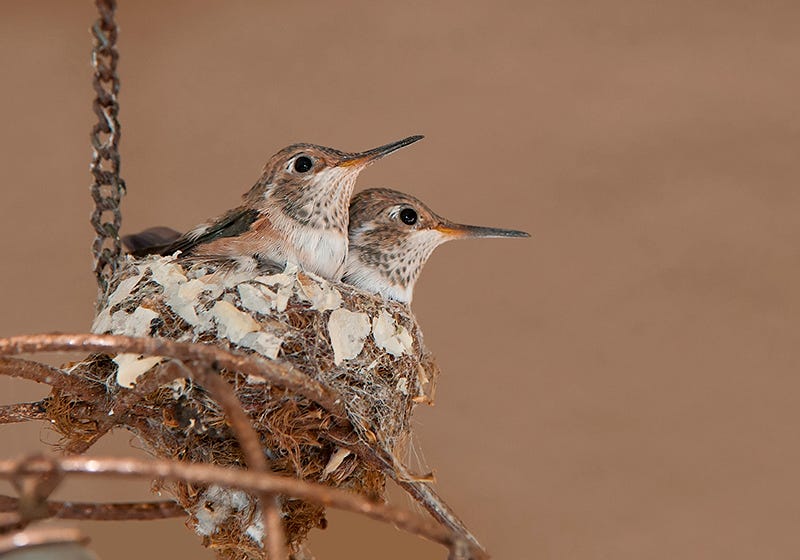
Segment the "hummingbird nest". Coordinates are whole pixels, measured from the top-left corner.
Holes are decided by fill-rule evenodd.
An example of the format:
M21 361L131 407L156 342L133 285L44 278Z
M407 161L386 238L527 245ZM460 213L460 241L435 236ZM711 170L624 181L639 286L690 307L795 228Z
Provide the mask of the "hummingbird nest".
M354 444L365 445L396 458L410 445L412 410L417 403L431 403L438 369L422 342L422 334L409 307L339 284L334 284L290 266L281 273L269 275L206 264L183 265L173 257L148 257L139 261L127 256L115 275L93 325L93 333L164 338L180 342L205 342L230 351L257 355L296 370L334 393L347 416L347 424L312 400L251 373L220 369L255 428L270 467L274 473L351 490L379 501L385 497L385 471L349 450ZM142 394L120 424L134 433L151 454L163 459L244 467L244 455L221 406L200 383L176 374L167 379L157 377L168 361L157 356L96 354L66 369L70 375L100 388L98 396L113 413L114 403L127 388L136 387ZM173 494L189 516L188 525L223 558L262 558L261 540L264 532L254 499L240 491L181 483L156 483ZM97 436L98 423L81 421L86 407L98 406L55 389L48 405L48 418L63 437L62 446L74 449ZM280 506L290 548L299 554L310 529L327 525L323 506L282 496Z

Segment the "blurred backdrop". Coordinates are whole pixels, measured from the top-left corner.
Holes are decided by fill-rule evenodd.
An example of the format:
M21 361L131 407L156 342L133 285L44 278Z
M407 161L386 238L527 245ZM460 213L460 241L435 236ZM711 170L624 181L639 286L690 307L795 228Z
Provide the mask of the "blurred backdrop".
M496 558L638 559L705 558L795 558L800 550L799 339L800 289L800 157L800 8L796 2L580 0L497 2L459 0L425 2L119 1L123 174L130 191L124 203L124 233L159 224L185 229L234 205L257 177L266 158L285 144L303 140L355 151L420 132L427 139L365 171L358 186L390 186L417 195L442 214L462 222L526 229L534 238L451 243L437 250L421 278L413 307L443 370L435 406L416 413L417 447L436 474L440 491ZM90 267L89 129L92 125L88 27L96 16L92 1L0 1L0 255L0 335L89 329L96 290ZM443 549L354 516L331 512L329 529L315 533L311 543L319 558L446 558ZM83 524L103 559L211 557L180 521ZM59 491L62 498L148 499L146 484L80 482ZM55 439L45 425L0 428L2 457L13 456ZM2 402L41 397L44 389L2 379ZM95 454L142 454L122 432L95 448Z

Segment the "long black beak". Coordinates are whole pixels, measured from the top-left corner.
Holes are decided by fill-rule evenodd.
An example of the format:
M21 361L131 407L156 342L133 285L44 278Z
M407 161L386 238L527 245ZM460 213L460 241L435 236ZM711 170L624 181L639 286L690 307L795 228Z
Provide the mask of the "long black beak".
M449 237L456 238L525 238L530 237L530 234L524 231L505 229L450 223L444 223L434 228Z
M339 163L339 167L360 166L364 166L373 162L404 147L421 140L425 136L419 135L415 135L382 146L358 153L350 154Z

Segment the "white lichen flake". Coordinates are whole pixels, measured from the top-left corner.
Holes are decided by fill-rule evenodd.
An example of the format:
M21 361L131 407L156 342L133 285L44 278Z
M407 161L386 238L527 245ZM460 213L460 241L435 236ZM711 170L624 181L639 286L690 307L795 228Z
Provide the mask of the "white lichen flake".
M155 356L145 357L135 354L126 353L119 354L112 359L118 366L116 377L118 384L123 387L132 388L139 377L154 366L162 361L163 357Z
M407 353L411 353L413 349L413 341L411 336L406 328L397 324L393 318L385 310L381 310L380 314L372 320L372 332L376 345L383 349L390 354L397 357Z
M408 380L404 377L402 377L398 379L396 387L399 392L405 395L409 394L408 393Z
M260 324L248 314L240 310L230 303L226 301L217 301L211 309L211 313L215 320L217 325L219 335L229 340L235 344L239 344L246 335L260 330Z
M342 297L339 291L329 283L322 279L317 280L310 277L304 273L297 274L298 283L302 293L308 301L312 304L311 308L322 312L337 309L342 305Z
M264 315L269 315L277 296L277 294L264 285L241 283L237 288L242 307L250 311Z
M205 492L198 503L194 513L196 519L195 532L201 536L210 536L217 532L222 524L226 522L233 513L242 511L251 506L250 499L244 491L227 489L214 485Z
M115 290L108 299L107 307L111 308L123 301L130 295L133 289L141 279L141 276L133 276L120 282Z
M183 271L182 267L176 264L173 259L157 259L149 262L140 272L144 273L144 271L149 269L153 280L165 288L182 284L188 280Z
M144 337L150 334L152 320L158 317L158 313L152 310L143 307L139 307L132 313L122 310L115 312L111 317L109 329L115 334L137 337Z
M213 283L208 283L198 279L193 279L182 283L164 286L164 295L165 303L180 317L192 326L206 329L210 327L208 318L199 316L197 312L197 306L201 294L208 293L209 297L213 299L219 297L223 291L221 286Z
M251 332L242 337L238 344L244 347L249 348L266 357L272 359L276 359L281 348L282 340L271 333L265 332Z
M321 480L325 480L328 476L334 472L351 453L351 451L342 447L337 447L331 456L321 475Z
M263 518L260 514L260 508L259 511L259 515L255 516L253 522L248 525L244 533L253 541L260 546L263 546L264 530Z
M363 348L364 342L370 331L370 323L368 315L364 313L354 312L340 308L333 311L329 317L328 328L331 343L334 353L334 362L337 366L345 360L357 357Z

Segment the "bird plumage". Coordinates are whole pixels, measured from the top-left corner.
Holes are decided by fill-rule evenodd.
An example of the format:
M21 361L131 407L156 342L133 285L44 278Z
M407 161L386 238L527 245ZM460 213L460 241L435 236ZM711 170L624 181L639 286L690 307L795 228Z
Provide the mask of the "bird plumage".
M153 254L170 255L180 251L179 259L202 261L233 261L245 267L280 266L293 261L302 268L331 280L339 280L343 272L348 248L347 233L349 200L358 174L370 163L422 138L413 136L360 153L351 153L312 144L295 144L278 151L266 164L258 181L244 196L243 204L205 223L174 239L162 228L154 228L122 239L135 255ZM148 241L156 243L147 247Z
M416 197L394 190L383 188L373 188L358 193L352 198L349 213L349 249L343 281L364 290L378 294L386 298L408 303L412 300L414 286L424 265L436 247L449 240L473 237L530 237L527 233L520 231L458 224L438 215Z

